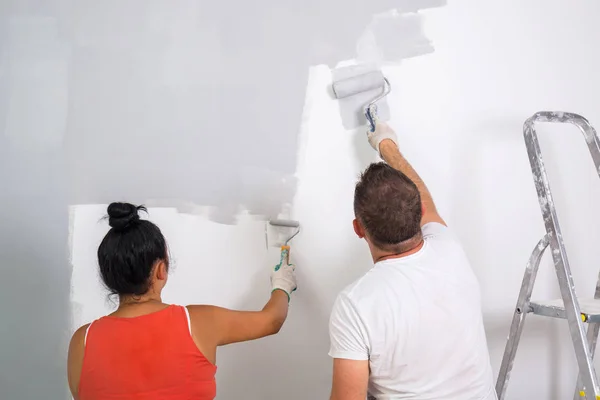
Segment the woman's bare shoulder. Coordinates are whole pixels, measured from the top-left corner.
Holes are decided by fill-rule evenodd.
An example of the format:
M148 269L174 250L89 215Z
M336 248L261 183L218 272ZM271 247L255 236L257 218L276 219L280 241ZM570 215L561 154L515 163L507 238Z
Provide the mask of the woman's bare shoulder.
M196 304L194 305L187 305L186 307L188 311L193 324L203 320L204 323L209 322L213 322L218 319L223 312L228 310L217 306L210 305Z
M68 381L70 389L74 399L78 399L78 390L81 372L83 364L83 360L85 348L85 338L87 330L90 324L85 324L76 330L73 335L70 342L68 354L68 363L67 367L68 371Z
M91 323L89 323L80 327L73 333L71 341L72 343L81 341L82 345L83 344L87 330Z

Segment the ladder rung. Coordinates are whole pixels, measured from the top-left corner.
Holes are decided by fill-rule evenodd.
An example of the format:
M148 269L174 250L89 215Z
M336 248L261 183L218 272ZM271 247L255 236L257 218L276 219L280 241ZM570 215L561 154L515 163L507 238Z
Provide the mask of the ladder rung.
M529 312L538 315L550 317L566 319L565 311L562 299L557 299L553 300L536 302L531 302ZM579 303L583 322L593 323L600 322L600 299L586 298L588 299L578 299Z

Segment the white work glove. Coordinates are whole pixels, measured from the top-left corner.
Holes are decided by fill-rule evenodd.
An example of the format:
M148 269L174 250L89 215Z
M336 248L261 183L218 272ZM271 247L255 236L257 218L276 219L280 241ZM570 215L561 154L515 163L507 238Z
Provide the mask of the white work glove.
M369 129L367 132L368 141L373 148L375 150L381 155L379 147L381 142L386 139L390 139L397 145L397 138L395 133L392 128L388 125L381 122L377 122L375 126L375 131L371 132Z
M281 254L280 262L274 268L271 273L271 281L272 291L279 289L284 291L288 296L288 302L293 291L297 289L295 270L295 265L288 263L288 250L283 250Z

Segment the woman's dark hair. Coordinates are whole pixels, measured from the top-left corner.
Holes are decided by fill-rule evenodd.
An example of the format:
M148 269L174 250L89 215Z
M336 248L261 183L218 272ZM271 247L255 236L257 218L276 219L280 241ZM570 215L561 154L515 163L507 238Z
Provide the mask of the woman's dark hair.
M164 261L168 268L168 258L166 241L160 229L152 222L140 219L138 211L148 212L144 206L137 206L127 203L114 202L110 204L107 209L109 224L111 228L102 241L98 249L98 261L101 275L105 285L110 290L112 294L140 296L148 292L151 283L150 276L153 268L157 261Z

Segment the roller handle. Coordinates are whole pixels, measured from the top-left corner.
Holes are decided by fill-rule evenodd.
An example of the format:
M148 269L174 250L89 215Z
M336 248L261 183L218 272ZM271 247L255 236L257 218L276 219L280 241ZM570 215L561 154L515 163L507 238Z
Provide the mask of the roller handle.
M280 267L284 261L289 265L290 255L289 257L290 250L290 246L286 245L282 246L281 247L281 252L280 263L276 266L275 271L279 270Z
M365 115L370 127L371 132L374 132L376 128L376 125L378 118L377 112L378 114L377 102L382 99L389 94L391 90L391 86L388 80L384 77L383 79L385 83L383 92L376 98L369 103L365 108Z
M371 104L365 108L365 116L369 125L370 131L373 132L375 131L377 119L377 105L373 103Z

